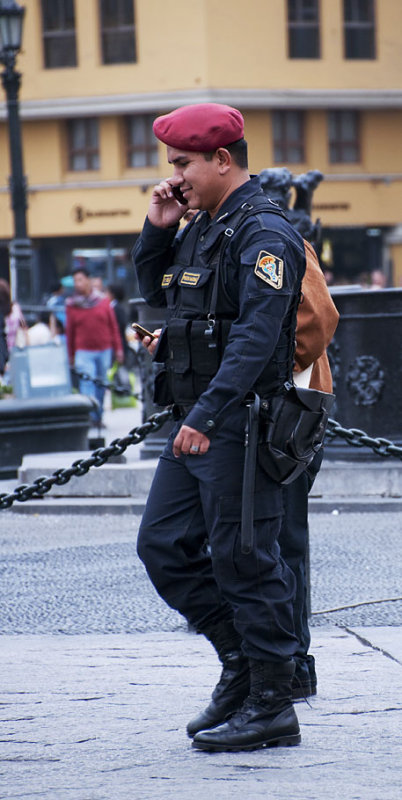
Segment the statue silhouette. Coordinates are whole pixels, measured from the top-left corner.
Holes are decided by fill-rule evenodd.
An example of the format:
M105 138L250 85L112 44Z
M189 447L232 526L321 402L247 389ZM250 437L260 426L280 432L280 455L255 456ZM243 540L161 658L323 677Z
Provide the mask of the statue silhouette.
M312 244L319 257L321 250L321 224L318 218L314 224L311 219L313 191L323 179L323 174L318 170L310 170L306 173L294 177L286 167L261 170L259 174L260 183L264 192L286 212L290 222L300 233L306 239ZM295 199L292 207L290 206L292 186L295 191Z

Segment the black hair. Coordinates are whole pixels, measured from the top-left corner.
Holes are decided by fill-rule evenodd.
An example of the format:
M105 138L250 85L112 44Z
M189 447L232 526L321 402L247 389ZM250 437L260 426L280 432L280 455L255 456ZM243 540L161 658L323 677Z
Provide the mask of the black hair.
M7 281L3 279L0 279L0 310L4 316L8 316L10 314L12 307L10 292L10 287Z
M248 152L247 141L243 138L223 147L229 152L233 160L238 167L242 169L248 169ZM203 153L205 160L210 161L216 151L216 150L204 153Z
M108 284L107 288L109 291L114 297L118 302L123 302L125 298L125 291L123 287L121 285L117 284Z
M73 276L78 273L82 273L83 274L87 277L89 278L91 276L90 272L87 267L83 266L76 266L72 271Z

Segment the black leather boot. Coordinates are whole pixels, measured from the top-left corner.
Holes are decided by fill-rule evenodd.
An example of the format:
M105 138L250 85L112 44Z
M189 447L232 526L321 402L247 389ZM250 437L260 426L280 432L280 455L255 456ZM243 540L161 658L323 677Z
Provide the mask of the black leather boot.
M202 631L215 648L223 666L220 679L212 694L212 698L208 707L187 724L187 734L191 737L201 730L205 730L216 726L226 721L234 712L240 708L249 691L250 686L249 671L249 661L243 654L241 650L241 638L230 621L219 622L214 626Z
M257 661L250 658L250 671L251 685L250 694L241 708L224 724L209 730L201 731L194 736L193 747L204 750L219 751L231 751L252 750L263 747L298 745L301 740L299 725L292 703L292 679L294 672L294 662L290 661L282 663Z

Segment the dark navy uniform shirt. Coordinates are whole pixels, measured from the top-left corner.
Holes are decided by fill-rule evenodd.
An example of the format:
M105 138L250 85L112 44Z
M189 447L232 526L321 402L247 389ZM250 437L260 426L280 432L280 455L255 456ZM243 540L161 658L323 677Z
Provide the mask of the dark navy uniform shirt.
M302 238L273 204L273 212L262 211L246 218L230 239L224 254L223 271L228 298L236 309L227 344L217 373L186 417L184 423L210 436L222 423L227 412L240 405L272 357L280 335L283 322L294 299L298 297L305 268L305 253ZM177 227L166 229L155 227L146 219L142 233L134 248L133 256L142 295L151 306L162 307L166 305L166 294L161 285L163 276L174 262L176 251L181 246ZM230 226L230 216L257 193L262 193L258 178L254 177L233 192L221 207L215 218L211 219L206 211L189 225L195 224L199 230L192 264L204 261L225 228Z

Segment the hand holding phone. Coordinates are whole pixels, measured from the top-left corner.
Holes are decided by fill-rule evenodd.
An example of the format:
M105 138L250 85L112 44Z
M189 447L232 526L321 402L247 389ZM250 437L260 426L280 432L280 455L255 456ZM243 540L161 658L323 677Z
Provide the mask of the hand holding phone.
M133 323L131 327L132 327L135 332L139 337L141 340L148 336L152 341L155 337L153 333L149 331L141 325L137 323Z

